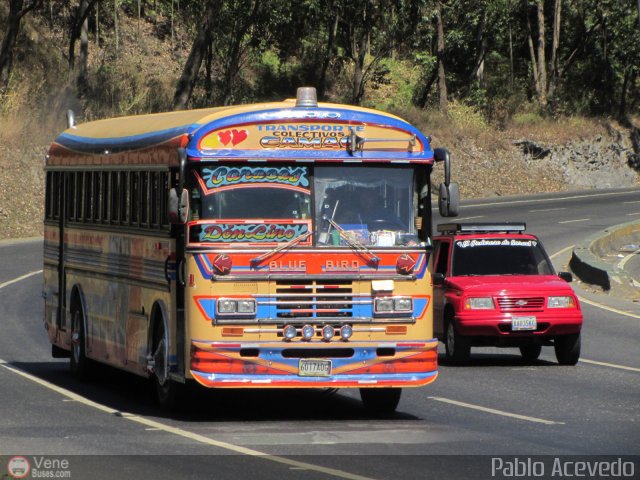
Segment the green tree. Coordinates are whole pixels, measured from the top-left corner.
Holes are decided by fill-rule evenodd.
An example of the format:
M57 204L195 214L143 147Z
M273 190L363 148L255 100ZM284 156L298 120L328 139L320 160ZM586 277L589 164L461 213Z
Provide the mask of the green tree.
M0 48L0 91L5 91L8 87L12 66L14 48L18 39L21 21L26 14L42 5L42 0L9 0L9 13L6 30Z

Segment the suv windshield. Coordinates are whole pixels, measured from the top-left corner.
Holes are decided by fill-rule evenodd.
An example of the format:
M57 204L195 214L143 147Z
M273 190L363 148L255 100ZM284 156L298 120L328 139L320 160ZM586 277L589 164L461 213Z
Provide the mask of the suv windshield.
M554 270L546 254L538 241L531 239L499 238L456 240L453 254L452 275L458 276L471 275L552 275Z

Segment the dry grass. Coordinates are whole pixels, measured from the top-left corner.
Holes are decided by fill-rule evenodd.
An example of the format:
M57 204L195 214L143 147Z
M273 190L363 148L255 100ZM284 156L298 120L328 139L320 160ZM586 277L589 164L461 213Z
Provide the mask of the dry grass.
M42 235L43 230L42 226L44 194L44 159L47 149L46 143L34 141L34 136L24 129L24 117L17 115L3 115L0 119L0 183L0 223L3 227L0 231L0 238L16 238Z
M607 132L605 124L602 120L582 117L563 117L556 119L544 119L534 114L521 114L514 116L507 128L506 132L513 137L545 143L560 145L566 144L567 142L577 140L582 140L605 134Z

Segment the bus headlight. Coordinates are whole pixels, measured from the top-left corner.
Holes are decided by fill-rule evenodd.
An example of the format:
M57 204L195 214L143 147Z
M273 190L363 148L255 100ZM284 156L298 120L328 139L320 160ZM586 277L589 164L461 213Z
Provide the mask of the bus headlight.
M303 326L301 331L303 339L307 340L311 340L315 334L315 328L311 325L307 324Z
M322 332L323 340L326 341L330 341L333 337L335 333L334 327L330 325L326 325L322 328Z
M403 298L398 298L394 299L394 310L398 312L413 312L413 303L411 298L405 297Z
M217 314L231 314L236 313L236 301L228 299L220 299L217 303Z
M293 325L286 325L283 330L283 335L285 339L289 341L296 337L297 333L297 328Z
M374 309L376 313L389 313L393 312L394 305L393 298L388 297L386 298L381 298L375 299Z
M343 325L340 329L340 335L342 339L342 340L347 341L352 336L353 332L353 328L349 325Z
M374 313L379 315L384 314L390 315L397 314L401 314L405 315L413 313L413 299L410 297L383 297L374 299Z
M256 314L256 301L253 299L233 299L221 298L217 300L216 311L216 315L222 317L230 316L241 317L254 317Z
M255 301L251 299L252 300L238 300L237 305L237 309L238 313L245 314L255 314L256 305Z

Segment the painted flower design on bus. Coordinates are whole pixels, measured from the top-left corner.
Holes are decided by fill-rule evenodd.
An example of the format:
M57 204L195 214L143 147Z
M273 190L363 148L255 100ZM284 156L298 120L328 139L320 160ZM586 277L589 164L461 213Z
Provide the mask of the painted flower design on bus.
M297 187L309 187L308 170L303 167L243 167L239 168L225 167L217 167L215 168L204 168L202 171L203 179L209 189L233 185L249 184L278 184Z
M291 240L307 232L308 228L308 224L235 224L221 223L219 224L202 225L202 230L200 234L200 242L279 242Z

